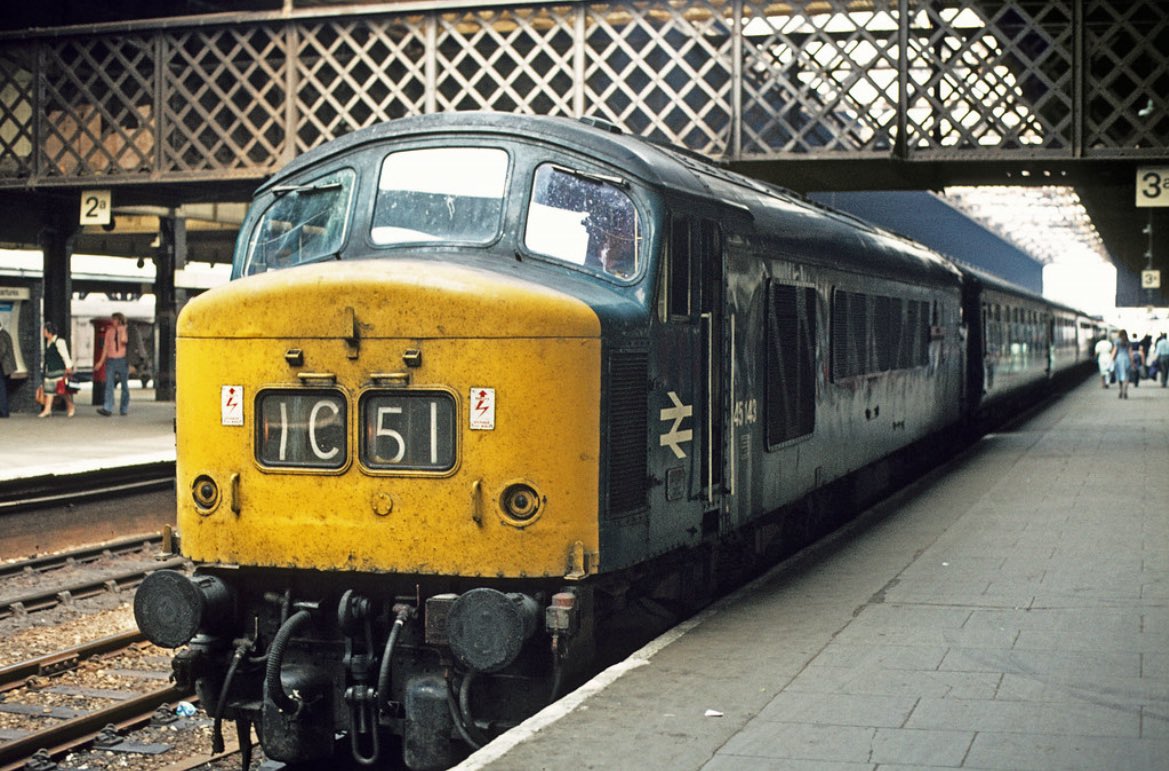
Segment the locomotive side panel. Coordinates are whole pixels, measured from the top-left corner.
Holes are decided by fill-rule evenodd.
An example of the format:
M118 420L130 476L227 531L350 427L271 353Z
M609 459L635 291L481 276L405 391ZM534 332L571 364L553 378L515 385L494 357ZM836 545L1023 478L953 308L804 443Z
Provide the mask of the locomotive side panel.
M621 565L651 558L671 549L696 545L719 533L726 537L817 489L929 436L960 419L965 344L961 330L959 275L918 250L887 242L863 254L877 271L870 275L840 268L857 258L854 232L820 215L768 200L755 200L751 218L715 199L700 206L690 202L674 203L673 231L658 279L657 311L650 354L651 430L647 443L652 477L648 517L626 519ZM841 351L851 344L861 361L842 371ZM895 254L890 266L908 265L907 280L895 279L899 268L879 265L885 251ZM851 341L836 339L849 331L849 310L839 311L840 298L853 298ZM703 243L699 265L685 251ZM715 230L718 238L705 238L704 229ZM717 285L718 299L706 296Z

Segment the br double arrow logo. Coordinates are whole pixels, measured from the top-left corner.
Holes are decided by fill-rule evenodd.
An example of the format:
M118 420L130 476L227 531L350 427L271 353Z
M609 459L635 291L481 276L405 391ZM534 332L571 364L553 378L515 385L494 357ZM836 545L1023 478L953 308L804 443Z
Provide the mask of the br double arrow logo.
M660 421L672 421L670 429L659 437L660 446L669 447L678 459L686 458L686 454L680 445L691 441L693 433L691 429L680 429L684 420L692 416L694 406L683 404L676 392L670 391L668 396L674 406L660 410Z

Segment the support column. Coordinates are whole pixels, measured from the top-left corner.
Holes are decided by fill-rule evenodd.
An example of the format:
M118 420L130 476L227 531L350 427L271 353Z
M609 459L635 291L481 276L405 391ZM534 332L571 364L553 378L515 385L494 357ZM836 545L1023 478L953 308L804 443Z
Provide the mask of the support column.
M155 376L157 401L173 401L175 397L175 377L176 305L175 272L177 266L185 264L186 252L186 241L185 220L172 216L159 218L160 245L155 256L156 271L155 290L156 301L155 318L158 340L158 359Z
M50 225L40 232L40 244L43 254L43 304L44 310L43 321L51 321L57 328L60 335L70 343L70 352L73 350L70 325L72 289L71 274L71 259L76 229L69 221L69 216L58 210L50 213Z

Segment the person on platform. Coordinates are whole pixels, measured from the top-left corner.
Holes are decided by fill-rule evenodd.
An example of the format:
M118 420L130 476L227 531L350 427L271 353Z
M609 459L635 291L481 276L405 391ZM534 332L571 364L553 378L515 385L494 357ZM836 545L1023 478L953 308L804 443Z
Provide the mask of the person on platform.
M1151 334L1146 333L1139 341L1139 345L1142 355L1142 359L1147 365L1150 359L1150 354L1152 349L1153 339Z
M104 405L96 411L106 417L112 415L114 404L114 392L117 382L121 381L121 396L119 406L119 414L123 416L127 415L130 400L129 383L129 367L127 355L128 333L125 315L116 311L112 316L112 323L105 331L103 348L94 369L99 370L105 364L105 382Z
M13 342L9 333L0 322L0 418L9 418L8 378L16 371L15 356L13 350Z
M1113 361L1113 369L1119 389L1118 399L1128 399L1127 389L1131 376L1132 363L1131 352L1131 344L1127 331L1121 329L1118 338L1113 347L1112 353Z
M1153 357L1156 361L1161 387L1166 387L1169 376L1169 337L1163 332L1155 343L1153 350Z
M67 417L73 417L76 412L72 397L67 387L60 394L56 391L58 382L68 377L73 371L73 363L70 357L67 343L59 336L55 325L51 322L45 322L43 329L45 344L45 351L43 369L44 404L42 412L37 415L42 418L51 416L55 396L60 395L65 400Z
M1102 379L1102 387L1106 389L1109 387L1109 382L1113 367L1113 345L1106 336L1100 339L1096 344L1094 348L1094 352L1097 358L1099 373Z

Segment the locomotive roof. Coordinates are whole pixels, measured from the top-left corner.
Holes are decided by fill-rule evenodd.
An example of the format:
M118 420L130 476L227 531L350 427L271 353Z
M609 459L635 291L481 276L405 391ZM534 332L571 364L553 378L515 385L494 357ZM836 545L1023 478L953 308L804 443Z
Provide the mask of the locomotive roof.
M814 263L913 280L930 280L953 285L960 279L956 267L944 257L911 240L880 229L862 220L807 200L788 190L735 173L684 149L655 143L595 120L483 112L451 112L401 118L355 131L307 152L290 163L256 192L260 193L276 183L330 157L389 140L433 137L445 134L479 134L542 141L592 156L647 184L678 194L721 202L728 211L736 209L750 218L772 252Z
M483 112L451 112L401 118L358 130L304 153L279 172L259 190L265 189L281 178L296 174L305 167L363 146L385 141L460 133L497 135L539 140L574 149L616 165L645 182L672 187L697 188L695 179L675 163L664 163L665 154L662 149L647 141L616 131L611 131L570 118Z

